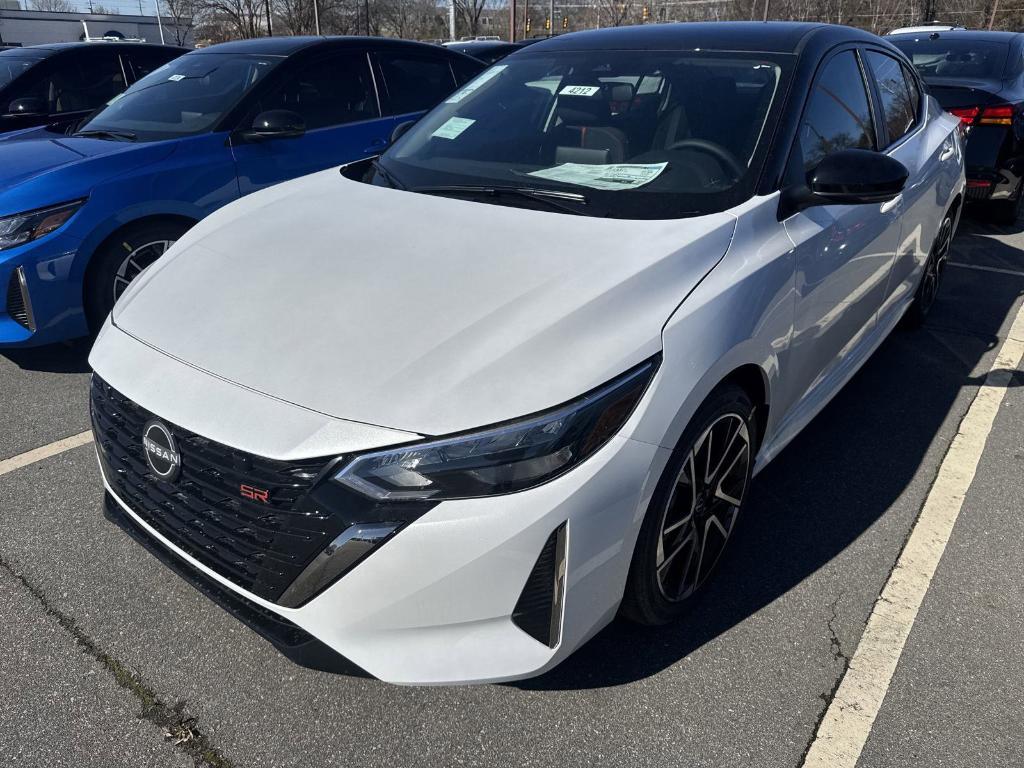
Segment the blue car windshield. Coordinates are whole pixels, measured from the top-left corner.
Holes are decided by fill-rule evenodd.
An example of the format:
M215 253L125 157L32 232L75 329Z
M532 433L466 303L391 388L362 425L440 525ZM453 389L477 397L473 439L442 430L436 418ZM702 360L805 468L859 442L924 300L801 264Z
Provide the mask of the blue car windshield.
M79 133L124 135L140 141L155 141L185 137L208 132L258 83L262 81L284 57L196 52L176 59L156 70L113 99L78 128Z

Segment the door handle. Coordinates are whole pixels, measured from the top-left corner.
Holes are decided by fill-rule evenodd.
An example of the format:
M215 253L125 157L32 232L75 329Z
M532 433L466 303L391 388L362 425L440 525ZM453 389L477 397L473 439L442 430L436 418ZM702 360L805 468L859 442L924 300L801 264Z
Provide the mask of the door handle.
M951 144L944 148L938 159L941 162L947 160L955 154L955 146Z
M364 149L364 153L378 153L388 146L388 140L384 138L378 138L373 140L370 146Z
M901 204L904 196L900 194L892 199L881 204L879 211L882 213L886 213L898 209Z

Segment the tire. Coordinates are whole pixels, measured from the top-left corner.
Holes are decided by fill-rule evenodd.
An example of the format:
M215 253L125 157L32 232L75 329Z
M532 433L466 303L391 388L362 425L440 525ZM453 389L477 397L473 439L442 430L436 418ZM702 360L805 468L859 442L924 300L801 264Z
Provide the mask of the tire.
M953 227L952 218L947 214L941 224L926 263L912 303L904 317L904 324L910 328L920 327L924 322L933 305L939 290L948 259Z
M94 253L88 269L84 294L85 309L90 331L94 334L98 332L117 299L140 272L154 262L189 229L189 225L179 221L157 220L128 227L112 236Z
M1024 201L1024 187L1019 186L1013 199L990 202L990 209L992 220L996 223L1007 226L1016 224L1021 214L1022 204Z
M726 385L714 391L701 406L685 430L660 479L640 529L629 572L621 613L630 620L644 625L660 625L676 620L686 613L714 570L733 533L748 490L758 438L753 404L744 390L736 385ZM710 467L711 483L699 481L702 473L707 478Z

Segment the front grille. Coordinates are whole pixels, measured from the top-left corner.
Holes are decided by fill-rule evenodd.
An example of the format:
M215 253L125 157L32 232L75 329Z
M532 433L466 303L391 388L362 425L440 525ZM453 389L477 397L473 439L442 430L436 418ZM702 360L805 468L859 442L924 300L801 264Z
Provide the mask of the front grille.
M181 459L181 474L172 484L157 478L146 462L142 444L143 427L155 416L93 375L90 414L108 481L117 494L139 517L188 554L245 590L270 601L276 600L307 565L320 552L349 524L345 520L302 502L329 459L286 462L267 459L225 446L164 421L174 436ZM243 485L266 491L266 502L243 498L241 489Z
M6 297L6 312L15 321L27 329L31 330L31 318L19 270L15 270L11 275L8 283Z

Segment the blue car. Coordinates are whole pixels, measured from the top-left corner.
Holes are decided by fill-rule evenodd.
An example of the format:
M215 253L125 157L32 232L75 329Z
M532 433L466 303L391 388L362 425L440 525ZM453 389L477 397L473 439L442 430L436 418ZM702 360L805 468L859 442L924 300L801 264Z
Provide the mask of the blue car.
M10 133L0 139L0 289L7 289L0 317L0 347L33 346L95 333L128 284L199 220L221 206L245 194L294 177L380 154L396 126L418 116L484 68L478 61L434 45L372 38L266 38L223 44L184 55L146 76L87 119L67 130L41 128ZM326 219L340 212L324 211Z

